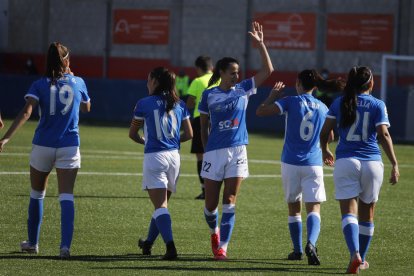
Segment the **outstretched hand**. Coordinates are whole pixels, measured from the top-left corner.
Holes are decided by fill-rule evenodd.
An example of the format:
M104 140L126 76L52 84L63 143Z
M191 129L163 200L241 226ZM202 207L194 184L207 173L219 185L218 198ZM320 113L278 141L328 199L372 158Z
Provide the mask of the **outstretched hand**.
M259 43L263 42L263 26L258 23L256 21L252 23L252 31L250 31L248 32L255 41Z

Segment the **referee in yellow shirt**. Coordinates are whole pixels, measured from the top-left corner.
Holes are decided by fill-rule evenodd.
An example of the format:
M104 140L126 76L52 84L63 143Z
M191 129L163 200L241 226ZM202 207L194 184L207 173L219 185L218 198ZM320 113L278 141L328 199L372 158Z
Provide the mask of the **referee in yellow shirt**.
M195 199L204 200L205 196L204 191L204 183L203 179L200 175L202 164L204 150L203 145L201 140L200 123L200 114L198 110L198 106L203 92L208 87L208 83L212 75L213 65L212 59L208 56L199 56L195 61L195 66L199 77L196 78L192 81L188 90L187 106L190 110L194 110L193 113L192 127L193 129L193 136L191 148L191 153L196 154L197 160L197 169L200 183L202 191Z

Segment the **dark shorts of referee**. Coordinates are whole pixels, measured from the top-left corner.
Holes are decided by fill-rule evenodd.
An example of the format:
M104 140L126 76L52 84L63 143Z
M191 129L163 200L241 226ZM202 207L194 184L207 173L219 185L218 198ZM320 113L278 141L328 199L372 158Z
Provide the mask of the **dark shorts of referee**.
M200 118L199 116L195 118L194 118L191 123L193 131L193 135L191 147L191 153L204 153L204 150L201 138L201 129Z

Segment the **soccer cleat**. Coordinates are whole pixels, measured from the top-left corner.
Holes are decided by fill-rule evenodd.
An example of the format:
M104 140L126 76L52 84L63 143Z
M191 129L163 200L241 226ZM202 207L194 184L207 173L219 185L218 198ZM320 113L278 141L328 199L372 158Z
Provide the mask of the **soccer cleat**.
M219 261L223 261L227 260L227 253L223 248L219 248L216 252L216 254L214 254L214 259Z
M151 255L151 251L152 247L153 244L151 242L144 240L140 238L138 242L138 246L141 250L142 248L142 254L145 255Z
M290 253L287 258L289 260L302 260L303 258L303 254L301 253L297 253L293 251L293 252Z
M307 256L308 260L308 264L311 265L320 265L320 261L319 257L317 253L317 248L309 241L308 241L305 248L305 252Z
M165 255L161 258L164 260L173 260L177 259L178 256L177 251L175 245L173 241L172 241L168 243L167 242L166 247L167 247Z
M196 197L194 198L197 200L204 200L205 198L205 194L206 193L202 192Z
M352 256L347 269L346 273L349 274L358 274L359 272L360 265L362 264L362 260L358 251L356 251Z
M66 247L64 247L60 249L60 253L59 257L62 259L69 259L70 257L70 250Z
M29 241L24 241L20 243L20 246L21 252L24 252L32 254L38 254L39 250L38 249L38 245L31 245Z
M219 232L216 233L212 234L211 235L211 244L213 255L216 255L217 253L220 241L220 239Z
M359 267L360 270L365 270L369 268L369 263L367 261L363 261L361 265Z

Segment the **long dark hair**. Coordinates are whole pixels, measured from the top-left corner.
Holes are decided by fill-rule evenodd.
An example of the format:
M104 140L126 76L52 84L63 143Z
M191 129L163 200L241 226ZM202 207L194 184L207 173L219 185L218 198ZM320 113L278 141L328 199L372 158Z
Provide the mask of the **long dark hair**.
M349 71L348 77L344 91L344 95L341 102L341 117L340 126L344 128L351 126L355 121L356 117L357 103L357 95L369 89L371 85L371 81L373 77L371 70L367 67L354 67Z
M224 71L228 68L231 63L235 63L239 65L239 61L237 59L230 57L225 57L217 61L216 65L213 71L213 75L211 77L209 81L208 86L210 86L216 83L220 80L220 71Z
M158 83L153 92L153 95L160 95L165 99L166 103L166 109L167 113L174 108L175 104L180 100L176 92L175 84L176 74L163 67L158 67L153 69L150 73L150 78L155 79Z
M64 63L64 60L69 58L69 49L62 44L58 42L54 42L52 43L51 43L48 49L47 55L46 68L46 77L50 78L51 79L51 83L53 84L57 81L56 80L63 76L66 70Z
M333 79L325 79L321 76L319 72L314 69L306 69L299 73L297 77L305 91L309 91L315 87L319 90L325 92L339 92L344 90L345 84L344 80L339 78Z

